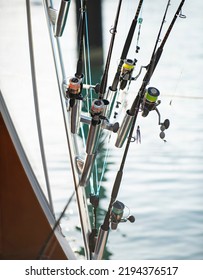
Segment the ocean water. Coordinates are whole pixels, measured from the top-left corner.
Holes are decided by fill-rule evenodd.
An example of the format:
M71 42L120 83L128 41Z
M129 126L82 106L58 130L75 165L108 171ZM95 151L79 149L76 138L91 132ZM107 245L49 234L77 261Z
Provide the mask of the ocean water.
M167 42L158 66L149 85L159 88L161 95L159 108L162 120L169 118L170 126L166 133L166 143L159 138L160 129L156 112L151 112L147 118L139 116L137 123L141 130L141 144L132 143L126 162L121 188L118 197L126 206L126 215L131 214L135 216L136 220L134 224L126 223L120 224L118 230L110 232L107 248L111 254L110 259L203 259L203 112L202 80L201 75L203 63L203 39L201 35L203 30L202 12L203 4L202 0L186 1L181 13L186 15L185 19L178 18ZM25 2L21 0L15 1L15 5L11 5L8 1L0 0L0 86L26 150L30 157L35 171L41 184L45 185L41 164L34 113L28 49ZM72 191L72 179L56 81L44 12L40 1L33 1L32 9L37 79L44 139L46 143L46 153L55 211L58 215L63 209ZM146 0L142 12L143 21L140 38L140 52L135 54L136 38L129 52L129 58L136 57L138 61L135 71L142 65L148 65L167 1L159 0L154 1ZM111 83L128 29L136 10L138 1L127 0L123 3L108 80L108 84ZM69 76L75 70L76 52L76 46L75 41L69 38L75 38L75 28L72 23L74 19L74 0L70 14L65 35L67 39L62 41L65 65ZM78 250L82 244L80 232L74 229L79 223L75 201L73 201L62 223L63 229L74 250ZM110 40L110 35L109 31L113 24L117 4L116 0L102 0L104 59L106 57ZM120 164L123 148L118 150L110 143L110 162L104 184L106 195L110 195L115 176ZM131 85L127 98L126 109L130 105L138 90L142 80L142 76ZM174 0L171 4L164 27L163 35L180 1ZM107 209L109 199L101 199L101 209ZM121 113L119 120L124 116L125 108ZM115 138L112 134L112 144Z

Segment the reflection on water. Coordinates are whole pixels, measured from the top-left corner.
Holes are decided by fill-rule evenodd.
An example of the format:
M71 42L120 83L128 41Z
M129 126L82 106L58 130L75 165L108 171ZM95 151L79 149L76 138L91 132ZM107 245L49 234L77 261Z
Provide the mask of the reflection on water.
M203 24L201 12L203 8L203 2L200 0L186 1L183 11L188 18L178 20L168 40L162 57L150 84L160 89L161 99L160 111L163 119L170 118L171 125L166 134L166 143L159 138L160 131L156 112L151 112L147 118L138 117L138 124L141 128L142 144L132 143L126 163L121 188L118 199L124 202L137 219L134 224L126 223L120 224L119 229L109 234L108 250L113 254L109 259L203 259L203 190L202 186L203 178L203 118L202 80L200 74L203 66L202 37ZM23 136L26 149L33 145L29 152L40 181L44 184L42 173L39 166L40 159L35 129L35 122L32 118L33 108L30 81L26 32L24 2L19 0L16 9L9 7L9 2L2 0L0 4L1 11L0 28L2 43L0 47L0 59L1 89L10 105L16 110L11 112L16 122L18 129ZM34 27L34 33L36 40L36 56L38 73L39 92L43 109L42 113L44 134L47 144L46 149L54 200L55 209L59 215L66 202L66 198L73 192L67 188L72 180L60 109L54 73L43 10L41 6L35 5L33 9ZM137 72L140 65L147 65L167 1L157 0L155 5L151 0L146 0L142 13L143 23L140 43L141 49L138 57ZM137 1L126 0L122 8L122 19L116 36L115 45L108 82L111 83L121 51L122 44L137 5ZM80 225L74 200L62 223L64 233L69 236L71 244L76 251L81 247L79 231L75 230L75 225ZM114 182L115 175L119 167L123 149L116 149L112 143L110 147L110 163L103 184L105 195L109 196ZM104 53L105 58L109 42L109 30L113 23L112 11L115 11L117 0L103 0ZM70 49L67 53L67 40L63 44L66 53L65 60L69 61L70 57L75 59L75 46L73 41L68 41ZM131 85L132 89L129 95L128 107L141 84L141 80ZM172 1L166 24L170 22L171 17L179 2L179 0ZM108 207L108 200L102 198L100 214ZM74 65L68 63L69 70L67 75L71 75L75 69ZM135 57L134 47L129 51L129 56ZM32 128L32 134L27 132ZM8 32L3 29L6 25ZM71 220L75 221L71 227Z

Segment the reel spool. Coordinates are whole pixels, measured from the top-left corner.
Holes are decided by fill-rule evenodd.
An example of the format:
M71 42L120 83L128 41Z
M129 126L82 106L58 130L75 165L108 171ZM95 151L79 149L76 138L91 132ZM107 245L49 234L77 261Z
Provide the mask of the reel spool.
M131 221L129 222L134 223L135 221L135 217L133 216L132 215L125 218L123 218L123 216L125 205L121 202L119 201L115 201L113 204L111 215L111 228L112 230L116 230L119 223L122 222L124 222Z
M120 77L120 88L121 90L125 89L125 88L127 84L127 80L128 82L131 78L135 65L137 61L137 60L126 59L123 64Z
M75 77L71 77L69 80L69 83L67 87L66 93L66 97L72 99L82 99L81 93L82 89L82 78L78 79L80 78Z
M104 119L106 118L102 115L106 107L109 103L109 101L104 99L103 100L99 99L97 99L93 101L91 107L90 112L92 119L92 124L95 125L93 124L98 124L100 121L100 119Z
M160 94L159 90L154 87L150 87L147 89L146 90L142 105L142 116L145 117L149 114L150 111L155 109L155 108L158 104L156 102Z

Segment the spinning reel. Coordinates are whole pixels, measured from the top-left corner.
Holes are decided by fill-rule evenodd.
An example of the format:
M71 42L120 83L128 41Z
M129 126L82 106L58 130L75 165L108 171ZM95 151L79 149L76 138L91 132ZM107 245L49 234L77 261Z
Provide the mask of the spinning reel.
M124 210L125 206L122 202L118 201L115 201L112 208L111 215L111 228L112 230L116 230L119 223L121 222L125 222L130 221L132 223L136 222L135 221L135 217L131 215L126 217L123 217Z
M157 108L157 107L161 102L158 98L160 94L159 90L153 87L149 87L146 91L144 96L142 104L141 103L142 116L145 117L149 114L150 111L154 110L157 112L159 120L158 123L160 125L160 129L161 131L159 137L165 141L164 139L165 137L165 133L164 130L168 129L170 125L170 122L167 118L162 124L161 120L161 116Z
M74 101L75 99L82 100L83 98L81 93L82 91L82 81L83 75L81 78L73 77L70 78L67 86L66 93L66 98L69 98L70 100L70 105L72 108L75 102Z
M93 101L91 107L90 112L92 119L92 124L95 125L93 124L98 124L100 121L100 119L105 119L105 116L104 118L103 113L106 107L109 103L109 101L105 99L101 100L102 99L97 99Z
M122 67L120 77L120 89L123 90L124 90L127 84L127 82L131 80L133 71L137 61L136 59L133 60L129 59L125 59L123 64Z

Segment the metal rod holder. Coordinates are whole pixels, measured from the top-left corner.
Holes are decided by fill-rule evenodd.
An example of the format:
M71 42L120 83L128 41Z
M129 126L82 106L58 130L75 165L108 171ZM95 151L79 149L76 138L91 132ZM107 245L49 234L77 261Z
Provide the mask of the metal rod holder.
M61 2L58 14L55 25L55 36L57 37L61 37L63 33L66 23L68 13L70 4L70 0L61 0Z
M86 153L89 154L95 154L97 151L98 141L101 128L101 121L100 123L96 125L92 125L91 123L90 127L87 140L86 147Z
M93 168L96 156L96 152L95 154L87 154L86 157L83 168L81 176L79 183L80 186L85 186L83 187L87 186L88 183L91 175L92 169Z
M109 101L109 106L105 108L104 115L108 118L110 118L114 105L116 99L117 93L117 91L112 90L111 87L109 87L105 98Z
M81 100L76 99L75 98L73 107L71 107L71 131L73 134L77 134L79 130L80 124L81 105Z
M107 231L103 230L100 226L99 233L96 243L95 250L93 257L94 260L101 260L103 256L104 251L106 244L108 236L109 230Z
M134 117L134 116L129 114L129 110L127 111L120 128L119 127L117 139L115 145L116 147L121 148L123 145L127 137L133 121Z
M101 120L101 127L104 129L111 131L115 133L118 132L119 127L119 123L117 122L113 123L109 123L109 122L105 120ZM92 118L88 116L82 115L81 114L80 121L83 123L90 125L91 123Z

